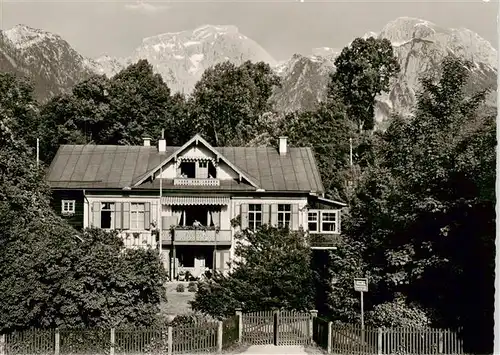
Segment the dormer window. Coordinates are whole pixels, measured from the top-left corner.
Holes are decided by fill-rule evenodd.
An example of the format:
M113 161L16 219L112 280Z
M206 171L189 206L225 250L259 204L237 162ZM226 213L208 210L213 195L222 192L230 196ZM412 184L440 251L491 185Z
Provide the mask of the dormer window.
M183 161L179 164L178 169L178 178L197 179L207 179L216 178L217 172L216 168L214 164L211 160L201 159L200 160L188 161Z
M180 165L180 177L185 178L195 178L196 176L196 163L194 162L182 162Z

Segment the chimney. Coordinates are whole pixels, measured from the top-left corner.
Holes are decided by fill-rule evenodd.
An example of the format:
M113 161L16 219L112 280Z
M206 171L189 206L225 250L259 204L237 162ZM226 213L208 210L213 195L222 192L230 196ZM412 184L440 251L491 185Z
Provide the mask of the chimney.
M162 153L165 152L166 152L166 141L164 137L164 129L162 129L161 139L158 140L158 152Z
M279 139L279 154L282 155L286 155L287 153L287 137L285 136L280 136Z
M143 145L146 146L150 146L151 144L150 145L151 141L151 138L143 137Z

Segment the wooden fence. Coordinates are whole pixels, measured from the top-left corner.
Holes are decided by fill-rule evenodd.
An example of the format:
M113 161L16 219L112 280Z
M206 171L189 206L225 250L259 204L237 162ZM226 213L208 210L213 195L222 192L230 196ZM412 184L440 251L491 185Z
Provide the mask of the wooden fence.
M416 355L433 355L437 354L456 355L464 354L462 341L458 336L457 332L447 329L421 328L367 328L362 330L360 326L348 325L335 325L331 322L326 321L320 318L313 319L313 339L316 345L326 350L327 353L353 355L386 355L393 354Z
M117 355L136 355L145 354L160 355L204 353L210 353L221 352L223 348L228 348L239 341L239 317L234 317L222 322L205 323L193 326L182 326L159 328L125 329L76 329L54 330L31 330L2 335L0 339L0 355L98 355L102 354Z
M433 355L437 354L456 355L464 355L462 343L456 332L449 330L425 328L367 328L362 330L359 326L349 325L336 325L318 317L316 311L305 313L293 311L262 311L243 314L239 309L234 316L219 322L209 322L191 326L182 326L159 328L125 329L88 329L32 330L0 335L0 355L143 355L163 355L205 353L217 353L231 348L235 343L289 345L316 345L324 349L328 353L348 355L387 355L391 354L418 355Z

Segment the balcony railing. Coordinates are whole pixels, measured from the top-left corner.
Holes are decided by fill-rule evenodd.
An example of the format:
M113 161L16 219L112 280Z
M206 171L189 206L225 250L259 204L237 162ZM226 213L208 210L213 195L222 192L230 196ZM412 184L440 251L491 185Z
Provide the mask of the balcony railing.
M210 178L175 178L174 181L174 185L181 186L220 186L220 180L214 178L208 179Z
M218 230L220 231L213 230L191 229L174 229L174 240L175 244L179 245L200 244L206 244L213 245L211 244L231 245L231 230ZM172 244L172 236L171 231L164 231L162 235L162 244Z
M326 248L331 247L337 247L340 243L342 239L340 234L326 234L310 233L309 236L310 243L310 247Z

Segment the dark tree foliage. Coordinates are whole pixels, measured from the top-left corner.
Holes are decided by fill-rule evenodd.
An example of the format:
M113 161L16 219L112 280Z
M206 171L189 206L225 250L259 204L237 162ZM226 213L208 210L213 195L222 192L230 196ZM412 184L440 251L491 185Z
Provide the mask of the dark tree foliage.
M349 139L354 131L346 118L344 108L340 103L329 102L328 104L321 104L316 111L293 113L287 115L282 119L281 124L275 135L276 142L278 135L287 135L290 146L303 147L311 147L314 151L318 166L324 186L329 195L336 199L347 200L347 192L346 179L348 175L349 157Z
M94 76L76 85L71 92L54 98L41 108L41 115L43 123L41 131L43 160L50 162L60 144L111 144L140 145L144 136L156 140L160 138L161 130L165 128L165 137L170 145L183 144L185 138L190 132L190 125L186 123L187 111L185 99L181 94L171 95L170 90L159 74L154 74L152 67L146 60L141 60L126 68L109 80L104 76Z
M196 83L189 105L191 120L198 133L202 134L208 142L216 146L238 146L245 145L263 131L263 115L271 109L269 101L273 88L281 83L279 78L273 71L269 65L262 62L256 63L246 62L239 66L226 61L206 70L200 80Z
M165 300L164 282L167 276L156 250L123 250L123 244L116 234L94 229L79 234L54 213L50 205L50 189L45 183L42 169L37 167L31 151L22 140L17 140L8 125L12 121L0 110L0 276L0 332L35 327L57 327L106 326L126 324L141 325L151 325L156 319L160 301Z
M467 350L479 353L491 353L492 347L495 214L495 196L494 192L496 131L494 118L482 115L479 109L484 97L484 91L468 97L464 89L468 79L470 64L449 56L443 62L442 74L439 80L423 79L414 119L395 119L377 143L376 152L377 162L365 171L351 208L351 217L344 225L344 230L351 240L359 242L356 252L362 256L365 274L370 275L371 287L367 303L387 315L372 314L378 321L389 320L387 313L393 311L393 319L403 314L423 322L427 316L434 325L445 327L464 327ZM408 312L395 312L403 303L415 310L417 304L425 309L425 315ZM340 264L332 268L333 274L343 273Z
M399 72L400 67L394 55L392 46L389 40L370 37L369 39L356 38L349 46L344 48L335 61L336 70L331 76L328 92L329 97L336 97L341 99L347 107L348 117L358 126L358 131L365 130L372 130L374 126L374 112L376 96L389 89L390 79Z
M237 235L238 243L235 250L234 270L226 276L217 272L210 281L200 283L194 300L191 305L193 309L218 318L233 315L236 308L242 307L243 311L248 312L276 308L280 308L307 311L311 309L314 297L311 268L310 269L311 252L305 241L304 233L299 231L290 231L284 228L275 228L264 226L255 232L246 230Z
M35 147L39 124L38 106L35 97L32 82L26 78L9 73L0 72L0 112L5 122L17 137L22 137L29 146Z

